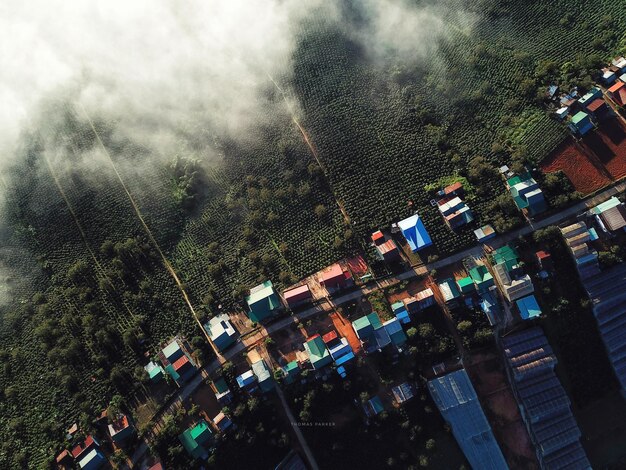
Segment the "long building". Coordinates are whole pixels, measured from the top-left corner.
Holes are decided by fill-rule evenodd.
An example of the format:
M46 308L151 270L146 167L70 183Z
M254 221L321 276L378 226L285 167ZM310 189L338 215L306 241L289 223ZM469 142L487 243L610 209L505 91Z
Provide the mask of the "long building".
M483 412L475 391L465 370L462 369L437 378L428 382L429 391L446 422L450 424L453 434L473 469L490 470L509 469L493 434L490 426Z
M572 470L585 470L591 467L580 441L581 433L570 409L570 401L554 371L557 360L541 328L535 327L523 331L505 336L501 342L506 362L506 369L524 421L535 449L538 461L542 469L549 470L567 469Z

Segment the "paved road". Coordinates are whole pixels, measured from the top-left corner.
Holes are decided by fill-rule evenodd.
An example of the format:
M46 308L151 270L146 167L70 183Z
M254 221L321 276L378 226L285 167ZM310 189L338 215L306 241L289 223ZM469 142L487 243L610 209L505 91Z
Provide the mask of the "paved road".
M469 256L483 256L483 245L477 245L422 267L411 269L399 274L388 277L382 280L372 281L353 291L335 298L323 300L318 304L291 316L277 320L266 328L266 336L271 335L298 322L323 312L331 312L338 306L357 300L374 291L426 273L432 269L438 269L458 262ZM496 237L489 241L489 246L497 248L518 238L529 234L539 229L558 224L583 212L607 200L613 196L626 191L626 181L623 181L580 201L572 206L552 215ZM193 394L207 376L219 368L222 364L216 359L204 367L202 372L180 389L170 405L157 415L154 430L160 423L164 416ZM241 355L247 348L246 344L240 341L223 354L223 358L230 360ZM138 462L148 449L145 440L132 455L132 462ZM310 450L304 442L303 448L308 458ZM315 468L315 460L310 460L311 466ZM300 430L295 429L297 435Z

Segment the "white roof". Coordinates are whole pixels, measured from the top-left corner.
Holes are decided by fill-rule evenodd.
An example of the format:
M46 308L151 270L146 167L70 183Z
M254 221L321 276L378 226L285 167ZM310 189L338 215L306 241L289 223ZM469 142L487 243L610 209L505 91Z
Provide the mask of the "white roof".
M440 212L444 213L463 203L463 202L458 196L444 203L439 205L439 208Z
M220 336L225 333L229 336L233 336L236 332L234 328L230 322L230 317L224 313L211 318L208 323L209 331L209 335L212 340Z
M613 65L620 68L625 68L626 66L626 58L622 57L618 57L612 61L612 65Z
M566 106L559 108L556 112L556 114L562 115L567 113L569 109L567 106Z
M83 457L79 462L79 466L82 468L86 467L97 454L98 453L97 449L94 448Z
M615 73L609 70L605 70L603 74L603 79L607 79L615 75Z

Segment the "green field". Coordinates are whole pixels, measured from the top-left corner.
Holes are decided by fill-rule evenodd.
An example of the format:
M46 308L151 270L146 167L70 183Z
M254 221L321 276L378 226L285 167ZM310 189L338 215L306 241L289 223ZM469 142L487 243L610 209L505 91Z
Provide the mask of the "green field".
M564 138L564 127L550 119L534 97L541 84L534 74L541 60L572 61L580 54L598 53L607 59L618 46L626 28L626 10L624 2L571 0L518 2L501 0L448 1L439 3L445 33L431 39L436 43L429 56L406 60L389 53L383 60L372 60L362 45L346 31L362 22L358 2L346 2L339 23L318 15L302 22L292 60L292 74L276 80L299 105L296 115L319 153L320 167L287 111L275 112L241 140L212 135L199 122L180 131L180 153L158 157L99 116L92 116L101 145L84 112L73 104L75 96L47 104L31 129L22 136L17 159L0 180L6 199L2 216L0 260L0 315L3 321L0 330L0 468L42 468L61 446L65 429L75 420L89 422L117 392L128 396L131 403L145 395L140 369L145 349L153 353L161 343L179 332L190 338L201 335L190 312L104 153L108 151L159 246L174 266L201 317L209 316L220 305L228 309L240 307L246 289L270 277L280 289L361 248L367 234L419 210L441 256L475 242L470 228L449 232L423 187L454 172L468 177L469 162L479 156L496 166L517 158L537 162ZM486 180L475 179L476 193L469 203L481 224L504 218L509 206L498 178L488 171ZM268 79L267 102L281 104L283 97ZM471 25L459 19L458 10L472 16Z

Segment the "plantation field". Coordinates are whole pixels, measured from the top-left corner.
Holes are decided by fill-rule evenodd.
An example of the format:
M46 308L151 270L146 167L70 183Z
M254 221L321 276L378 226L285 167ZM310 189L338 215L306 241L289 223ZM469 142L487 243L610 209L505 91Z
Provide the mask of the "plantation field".
M446 228L424 187L429 183L456 173L469 178L474 187L468 200L479 226L497 219L509 227L520 221L516 213L508 213L511 204L497 175L482 180L470 171L477 156L491 168L521 158L536 164L561 144L566 135L563 126L550 119L534 98L539 84L534 72L540 60L566 61L594 52L610 56L626 28L626 11L620 1L527 1L522 9L507 0L449 0L441 3L443 27L430 54L409 59L389 55L374 61L338 23L319 15L302 23L292 61L293 73L276 78L289 97L299 102L294 116L280 106L284 98L269 79L265 93L271 115L240 138L209 135L201 122L181 123L179 151L167 156L148 149L113 122L87 114L69 98L47 104L30 131L23 134L15 161L0 179L5 200L2 213L0 263L0 468L43 468L62 446L66 427L78 420L85 430L116 393L125 396L131 407L148 395L142 366L170 336L181 334L198 346L202 335L160 253L172 264L202 322L219 309L240 311L246 290L269 278L279 290L343 257L361 252L366 235L418 210L441 256L474 243L473 225L454 233ZM359 26L359 3L345 2L341 21ZM292 118L297 117L320 155L318 163ZM599 21L618 32L597 43ZM209 347L193 346L201 363L211 359ZM434 332L440 350L454 345Z

